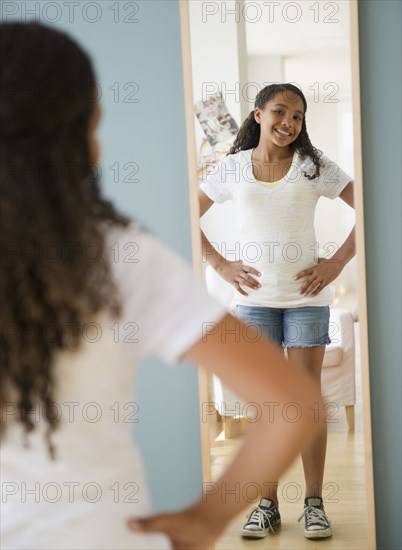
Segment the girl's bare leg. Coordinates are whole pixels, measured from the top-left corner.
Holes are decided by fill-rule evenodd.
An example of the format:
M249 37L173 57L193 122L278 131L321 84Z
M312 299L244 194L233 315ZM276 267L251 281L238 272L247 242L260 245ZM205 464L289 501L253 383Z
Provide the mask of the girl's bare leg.
M278 488L278 480L271 480L264 484L264 485L261 497L271 499L279 508L277 492ZM284 352L283 348L280 348L280 349Z
M323 429L312 443L309 448L302 453L302 457L306 486L306 492L305 497L316 496L322 497L322 489L324 473L327 438L327 426L326 423ZM293 347L288 349L288 358L302 368L307 369L312 375L321 388L321 371L326 345L323 346L317 346L302 348Z

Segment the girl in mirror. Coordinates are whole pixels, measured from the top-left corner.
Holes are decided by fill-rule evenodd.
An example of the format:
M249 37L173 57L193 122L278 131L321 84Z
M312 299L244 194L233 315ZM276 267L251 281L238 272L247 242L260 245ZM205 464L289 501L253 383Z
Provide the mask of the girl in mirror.
M330 258L318 258L314 221L315 210L318 199L322 196L332 199L339 197L353 208L353 180L340 167L312 145L306 127L307 103L302 91L292 84L275 84L264 87L257 95L254 108L239 130L229 154L209 173L200 186L199 195L201 217L215 202L220 204L230 199L234 200L241 240L241 259L231 262L216 251L202 232L204 257L220 276L236 289L232 304L235 308L237 317L246 323L257 327L282 350L286 349L288 357L314 378L319 389L321 381L321 372L326 345L330 343L329 332L330 305L332 300L329 284L336 279L355 253L355 233L353 229L343 244ZM324 508L322 494L327 434L325 428L302 454L306 487L303 514L305 521L304 536L311 539L326 538L332 535L331 524ZM258 506L252 510L241 532L244 537L263 538L281 522L277 492L278 481L270 479L268 487Z

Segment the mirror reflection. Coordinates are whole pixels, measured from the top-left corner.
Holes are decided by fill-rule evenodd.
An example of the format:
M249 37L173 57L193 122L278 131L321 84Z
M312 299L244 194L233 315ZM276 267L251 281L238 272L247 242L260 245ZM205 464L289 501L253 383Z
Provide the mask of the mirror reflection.
M231 2L189 2L189 17L200 211L200 225L203 248L203 272L208 291L242 321L283 349L285 355L311 373L320 385L327 404L327 431L297 461L282 480L267 480L265 488L248 487L242 497L251 500L247 517L237 517L215 548L247 548L268 536L271 547L298 548L308 545L311 539L324 539L335 548L368 547L365 481L360 353L359 348L359 312L354 231L355 218L353 196L354 160L349 2L289 2L235 1ZM259 405L244 402L214 376L210 378L204 428L209 430L211 478L216 479L253 422L258 421ZM292 403L286 413L290 422L297 420L297 403ZM271 408L274 419L275 403L266 403Z

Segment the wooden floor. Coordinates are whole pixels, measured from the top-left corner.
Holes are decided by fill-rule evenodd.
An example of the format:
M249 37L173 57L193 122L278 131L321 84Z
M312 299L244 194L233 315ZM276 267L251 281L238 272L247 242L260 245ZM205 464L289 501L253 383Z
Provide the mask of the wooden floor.
M304 478L300 458L280 481L278 492L282 525L264 539L254 540L243 539L239 533L244 522L247 510L234 519L225 533L217 542L215 546L216 550L256 549L276 549L297 550L314 548L327 549L344 549L365 550L369 548L367 536L367 519L365 497L364 449L362 419L360 372L360 361L357 357L357 402L355 410L355 433L348 433L345 412L342 406L334 420L338 421L328 425L328 435L327 454L323 496L326 512L332 522L333 535L329 539L318 541L311 541L305 538L303 532L303 519L299 524L297 520L303 510L304 496ZM223 439L223 424L217 420L211 427L211 446L212 478L216 479L242 439L241 435L230 439ZM251 502L249 510L255 505Z

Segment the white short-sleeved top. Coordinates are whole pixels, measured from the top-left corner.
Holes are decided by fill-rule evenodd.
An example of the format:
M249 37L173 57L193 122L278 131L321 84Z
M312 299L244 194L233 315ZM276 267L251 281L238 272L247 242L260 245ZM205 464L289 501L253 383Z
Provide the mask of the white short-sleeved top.
M339 166L323 154L321 158L320 177L310 180L304 174L315 174L315 166L309 156L304 159L295 152L290 169L282 179L272 184L265 185L254 177L251 159L253 149L248 149L226 157L212 169L200 184L200 188L210 199L219 204L231 199L234 203L241 238L240 249L243 263L251 266L261 272L261 277L254 276L263 286L255 290L247 287L248 296L244 296L236 290L231 306L238 304L281 308L311 306L325 306L331 304L332 298L329 286L315 296L303 296L298 293L302 280L294 281L293 277L300 271L313 266L318 263L318 252L314 224L315 209L318 199L322 196L335 199L352 179Z
M130 517L143 517L150 513L145 471L141 456L132 437L133 424L127 420L136 415L133 391L134 369L142 358L153 355L172 365L180 364L184 352L201 338L206 323L212 323L222 319L228 311L207 293L204 285L186 261L133 222L128 228L115 228L108 233L106 250L121 299L123 313L121 318L115 319L104 313L87 325L81 348L76 352L61 352L54 358L55 400L61 425L52 437L57 453L56 461L50 460L43 436L45 427L40 406L35 411L34 421L37 428L29 438L30 448L23 448L23 429L15 420L15 411L10 403L7 409L7 430L2 440L1 461L2 490L1 547L5 549L167 549L171 548L168 538L161 534L144 535L128 531L124 522Z

